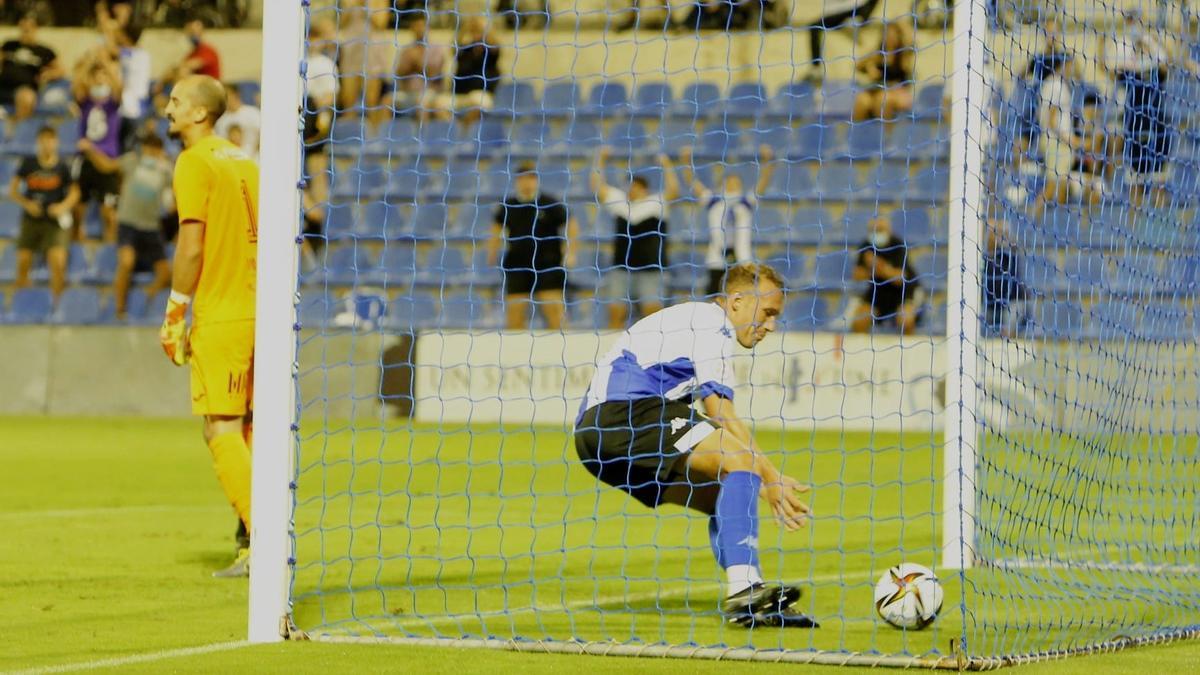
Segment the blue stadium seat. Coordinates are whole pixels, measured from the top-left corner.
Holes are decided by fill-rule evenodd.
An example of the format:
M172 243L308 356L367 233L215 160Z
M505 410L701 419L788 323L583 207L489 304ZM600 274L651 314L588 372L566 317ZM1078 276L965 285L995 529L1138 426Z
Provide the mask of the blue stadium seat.
M803 287L809 277L806 257L803 252L795 248L789 248L781 254L770 257L765 261L782 275L791 288Z
M469 265L460 247L450 246L439 246L430 249L426 254L417 276L420 283L449 287L468 284L472 279L472 265Z
M240 99L244 103L250 105L259 106L259 99L261 90L260 83L256 80L237 81L236 85Z
M12 130L10 136L4 145L4 153L15 155L36 155L36 136L39 129L45 122L39 118L31 118L18 123ZM74 153L74 149L64 146L60 146L60 154L69 155Z
M90 263L87 249L81 243L72 243L68 251L67 272L67 276L68 282L74 284L83 282L87 276L90 267Z
M20 324L35 324L47 322L52 310L52 299L49 289L36 287L19 289L13 292L7 318L7 323Z
M417 142L417 131L415 123L409 119L394 119L385 124L381 124L375 132L366 132L366 141L360 145L352 146L347 149L357 153L372 155L388 155L394 153L397 148L409 148ZM351 126L355 135L360 138L365 134L361 128L354 128L359 122L351 118L347 126Z
M1084 331L1086 335L1103 339L1116 339L1120 340L1135 337L1140 329L1140 311L1138 303L1124 300L1109 300L1095 303L1085 312L1087 319Z
M671 106L670 111L672 116L689 118L693 119L706 117L715 114L717 107L721 100L721 92L716 84L703 82L686 85L679 99Z
M662 118L673 103L673 95L670 87L666 82L656 81L654 82L643 82L638 85L633 106L633 115L641 117Z
M609 117L620 115L629 112L630 108L627 89L623 83L612 81L601 81L592 88L589 94L587 103L581 109L584 114L592 116Z
M352 156L362 153L382 155L387 154L389 145L377 136L372 143L373 135L368 132L364 123L361 119L336 117L333 122L330 131L331 146L334 153L339 155Z
M783 116L790 120L797 120L807 117L811 117L817 109L814 86L807 82L795 82L784 85L768 104L768 113Z
M817 245L828 240L828 236L832 227L833 219L827 210L819 207L803 207L795 210L792 215L789 239L797 244L806 245Z
M553 142L553 131L550 124L546 120L536 119L518 122L514 125L511 135L511 150L510 154L531 157L538 157L544 148Z
M733 85L719 112L731 117L740 118L752 118L757 116L765 109L767 102L766 90L760 82L748 82Z
M20 206L12 202L4 201L0 203L0 239L15 239L19 233L22 210Z
M792 294L785 305L781 319L782 331L809 331L821 328L828 322L828 308L826 300L817 294L809 293Z
M814 290L836 290L841 291L851 287L855 283L852 278L852 273L856 256L845 250L819 251L814 260L810 286Z
M661 123L655 136L661 151L672 156L678 156L683 148L693 148L698 141L696 125L692 122L675 120L666 120Z
M1154 253L1136 253L1134 254L1108 256L1105 266L1105 288L1115 292L1141 298L1147 298L1157 292L1163 283L1162 262Z
M539 166L539 185L542 192L560 199L566 199L574 193L581 193L586 191L586 178L581 175L577 177L568 165L546 162Z
M911 263L916 272L918 281L928 290L939 292L946 289L948 281L948 254L945 247L940 247L923 256L919 256ZM911 248L909 254L910 258L914 256Z
M38 98L37 114L45 116L57 116L69 113L70 105L73 100L70 81L66 79L58 79L47 83L43 86Z
M361 278L368 276L374 267L370 250L365 246L352 242L336 247L330 247L323 259L317 262L323 269L325 279L329 283L351 285Z
M58 303L48 319L50 323L67 325L76 324L93 324L99 320L101 308L99 296L96 289L88 287L73 287L65 290Z
M117 263L117 256L116 245L107 244L102 246L96 251L92 261L84 276L84 282L99 285L108 285L112 283Z
M890 215L893 231L911 247L923 246L931 244L938 238L934 232L929 210L922 208L895 209ZM943 240L947 235L943 234Z
M456 161L449 164L447 168L448 178L445 192L447 199L473 201L479 193L486 174L481 174L476 163L472 161Z
M940 116L949 119L949 110L943 111L944 83L932 83L921 86L914 100L913 115L923 119L935 119Z
M388 182L388 173L380 166L360 165L340 170L334 169L334 173L332 194L335 199L353 201L359 201L378 198L382 197Z
M56 130L59 141L60 154L65 155L69 155L73 153L80 139L80 120L68 118L63 120L57 125Z
M707 125L701 135L696 152L697 156L718 161L728 161L739 152L740 137L738 128L733 124L723 120L718 120Z
M1066 285L1075 289L1088 290L1092 287L1100 285L1104 281L1106 263L1104 257L1099 253L1076 250L1066 250L1063 268L1063 279Z
M590 156L594 151L595 147L600 144L602 137L601 129L595 122L581 119L574 119L567 127L558 149L561 153L584 155Z
M515 115L520 115L531 112L537 109L536 95L531 84L521 81L505 82L498 83L494 95L494 104L492 114Z
M400 239L412 237L414 230L412 214L412 206L407 204L392 204L376 201L365 205L362 211L362 223L358 229L364 232L383 239Z
M835 220L835 226L831 228L825 242L827 244L844 244L849 247L857 247L867 240L870 227L870 221L877 216L878 211L874 206L869 207L852 207L847 209L840 218Z
M462 152L470 156L479 155L489 156L502 151L509 144L509 131L505 122L493 117L485 117L481 122L473 127L464 137L468 145Z
M302 327L310 329L323 329L331 326L334 317L345 309L345 301L341 299L335 294L317 290L301 293L297 313L297 319Z
M812 173L806 163L786 161L778 165L771 179L766 196L772 199L781 199L790 200L810 198L816 194Z
M1078 303L1071 301L1061 301L1048 298L1037 302L1031 316L1030 329L1034 336L1063 340L1082 336L1084 332L1085 320L1083 310Z
M441 239L449 221L447 208L445 204L439 203L421 203L415 208L413 216L414 229L418 238L426 238Z
M541 104L541 109L545 114L557 116L572 116L580 107L580 98L578 84L572 80L565 82L552 82L546 85L544 89Z
M403 333L412 331L430 325L437 315L436 305L432 297L426 294L404 293L391 299L388 304L387 311L384 321L384 327L389 330Z
M842 143L836 128L825 124L811 123L806 125L797 127L793 133L792 143L788 156L794 159L802 159L809 160L835 156L841 149Z
M940 158L947 156L949 151L949 131L947 125L935 125L928 122L909 119L902 119L894 124L884 154L890 158L909 160Z
M1197 334L1193 313L1180 303L1176 302L1165 302L1161 303L1150 303L1143 308L1140 326L1139 334L1148 339L1163 340L1179 340L1183 339L1194 340Z
M442 296L441 309L437 319L437 326L444 329L475 329L496 327L499 316L493 310L495 305L494 301L462 293Z
M15 279L16 265L16 248L15 243L6 246L0 254L0 283L11 283Z
M843 200L852 199L863 192L863 187L854 166L842 164L828 164L821 167L817 177L817 192L823 199L832 200Z
M360 235L369 234L366 232L361 232L357 229L360 223L355 214L354 204L327 204L326 208L324 232L327 239L332 240L350 239Z
M444 194L443 175L430 169L426 164L419 162L400 165L393 170L384 189L388 198L394 199L411 200Z
M631 118L626 118L613 123L608 132L606 144L612 147L615 154L620 155L631 155L642 151L651 145L653 138L647 135L644 125L638 120Z
M846 134L847 146L843 157L853 160L861 160L882 158L887 144L885 134L886 128L883 122L876 120L861 121L850 124Z
M744 139L744 152L756 157L758 150L761 146L768 146L776 157L782 159L788 157L792 149L792 139L793 131L790 125L777 125L773 126L757 126L743 133Z
M417 258L415 245L403 242L389 242L382 251L376 268L372 270L369 276L374 283L386 284L389 288L409 284L419 277L420 268L417 264Z
M909 179L911 187L906 193L896 197L904 196L915 199L938 202L944 202L948 199L949 185L949 176L947 168L930 166L924 169Z
M1034 254L1021 255L1020 268L1021 282L1037 296L1053 296L1064 284L1063 272L1052 258Z
M822 119L849 119L852 114L855 101L858 91L857 87L851 82L841 81L827 81L822 88L822 99L818 112Z
M787 241L791 233L789 218L785 210L776 206L760 205L757 210L754 221L754 231L755 240L765 243L770 243Z
M456 132L457 128L453 122L441 120L426 120L417 128L417 135L420 154L443 155L449 152L459 141Z

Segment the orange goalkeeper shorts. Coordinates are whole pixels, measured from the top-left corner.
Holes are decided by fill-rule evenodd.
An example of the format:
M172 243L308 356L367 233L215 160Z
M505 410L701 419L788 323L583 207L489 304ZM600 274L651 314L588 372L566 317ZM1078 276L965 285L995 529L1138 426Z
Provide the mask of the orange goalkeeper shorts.
M255 324L253 320L245 320L192 326L189 336L190 351L192 413L196 415L216 415L243 416L252 411Z

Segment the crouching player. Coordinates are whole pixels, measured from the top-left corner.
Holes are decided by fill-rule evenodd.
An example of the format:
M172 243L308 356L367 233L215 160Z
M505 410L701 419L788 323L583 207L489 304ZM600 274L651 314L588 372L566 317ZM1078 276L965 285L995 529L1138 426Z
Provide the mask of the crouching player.
M663 309L635 323L617 341L595 370L574 433L576 450L585 467L602 482L622 490L650 508L669 502L707 514L713 551L728 580L722 611L729 622L745 626L817 627L815 622L790 608L800 597L800 588L763 582L758 561L759 521L757 499L761 496L788 531L802 528L810 515L809 507L796 496L808 488L780 473L762 452L733 407L733 342L750 349L774 329L784 301L784 281L773 268L761 264L741 263L726 271L722 293L715 302L688 302ZM693 399L702 402L704 414L692 408Z

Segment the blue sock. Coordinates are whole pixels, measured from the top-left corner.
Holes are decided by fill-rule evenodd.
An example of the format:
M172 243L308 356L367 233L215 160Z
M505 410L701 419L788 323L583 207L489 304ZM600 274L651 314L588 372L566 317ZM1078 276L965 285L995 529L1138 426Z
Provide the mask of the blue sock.
M757 571L759 565L758 548L759 521L758 516L758 498L762 480L756 473L743 471L728 473L722 481L716 505L716 512L710 521L710 533L718 563L725 569L735 566L749 566Z
M710 516L708 526L708 530L711 548L714 556L719 566L723 569L727 566L724 561L718 541L718 533L719 531L718 518L715 514Z

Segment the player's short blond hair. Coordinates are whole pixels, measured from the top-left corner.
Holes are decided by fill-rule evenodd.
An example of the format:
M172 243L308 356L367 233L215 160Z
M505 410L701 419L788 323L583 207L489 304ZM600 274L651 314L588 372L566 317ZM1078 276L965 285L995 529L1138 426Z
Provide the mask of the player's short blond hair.
M733 292L746 289L757 289L760 282L765 281L769 282L777 288L783 291L786 287L786 282L777 270L764 263L747 262L734 265L728 268L725 273L722 286L724 291L727 295Z

